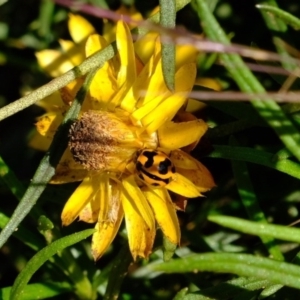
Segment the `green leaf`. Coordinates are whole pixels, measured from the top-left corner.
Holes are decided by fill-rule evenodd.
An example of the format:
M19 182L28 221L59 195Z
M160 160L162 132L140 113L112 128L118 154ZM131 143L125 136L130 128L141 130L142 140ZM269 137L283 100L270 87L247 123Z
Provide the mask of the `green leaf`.
M233 160L232 162L232 167L238 189L239 195L250 219L259 222L269 224L263 212L260 207L251 181L246 162ZM275 242L273 238L263 236L261 239L263 243L268 250L270 254L274 259L279 260L285 260L279 248ZM232 146L238 146L238 141L232 137L231 137L229 141Z
M118 255L114 260L111 267L111 271L109 277L106 291L103 299L107 300L114 299L118 299L121 287L122 284L124 279L127 274L129 266L132 262L132 256L129 250L129 248L128 244L127 244L122 247L122 248L118 254Z
M19 226L17 231L16 231L12 234L18 239L25 245L36 251L37 251L42 248L45 244L43 240L42 240L40 236L27 229L22 226ZM9 221L9 217L2 213L0 213L0 229L4 228Z
M180 259L175 259L169 262L163 263L158 265L154 265L152 268L157 271L163 271L169 273L179 273L207 271L222 273L231 273L246 277L254 277L258 279L266 279L271 282L300 289L300 282L299 277L300 271L300 267L288 263L275 261L267 258L254 256L249 254L215 253L207 253L205 254L188 256Z
M296 228L262 223L245 220L238 218L226 216L209 216L208 219L212 222L216 223L222 226L230 228L241 232L258 236L266 236L287 241L292 242L300 243L300 229Z
M164 234L163 237L163 257L164 261L169 261L173 256L177 248L177 244L172 243Z
M206 288L201 289L201 290L194 293L189 293L182 299L187 300L197 300L232 299L241 295L246 291L247 292L256 291L269 286L271 284L267 280L254 278L248 278L240 277L235 279L224 282L212 287Z
M174 91L175 89L175 45L173 41L166 41L164 40L169 39L167 34L162 34L161 38L162 40L162 51L161 49L162 57L162 67L164 79L167 86L170 91ZM160 0L160 26L167 28L175 28L176 14L176 7L175 0Z
M30 279L33 275L45 262L59 251L60 251L67 247L79 242L94 233L94 229L89 229L68 236L57 240L40 251L34 256L29 260L25 267L22 271L17 277L12 287L11 292L10 299L15 300L20 299L25 287Z
M274 160L274 154L272 153L246 147L235 147L227 146L213 145L214 151L208 155L209 157L226 159L237 160L254 163L271 168L294 177L300 179L300 164L290 160L286 159Z
M300 28L300 19L285 11L277 7L269 5L268 5L259 4L255 6L260 10L272 15L273 15L278 18L285 22L288 25L292 26L295 30L299 30Z
M17 199L21 199L24 193L25 193L25 189L24 187L17 178L14 173L4 161L1 156L0 159L0 176L1 178L5 183L11 191L16 197Z
M67 292L71 292L73 291L73 287L69 284L66 282L46 282L44 283L37 283L28 285L24 288L21 298L20 296L20 300L44 299L48 299L57 295L60 295ZM8 300L11 292L11 287L8 287L0 289L1 300Z

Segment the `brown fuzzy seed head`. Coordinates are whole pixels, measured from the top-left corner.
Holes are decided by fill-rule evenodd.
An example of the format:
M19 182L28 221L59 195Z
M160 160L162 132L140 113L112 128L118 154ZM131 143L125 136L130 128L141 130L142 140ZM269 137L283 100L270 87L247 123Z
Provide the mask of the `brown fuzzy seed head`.
M113 143L112 139L104 135L101 129L103 125L103 121L100 115L89 112L83 114L81 119L73 123L70 129L69 136L69 147L75 161L83 165L85 168L90 169L98 170L106 167L105 154L108 150L108 149Z
M134 132L122 121L112 113L100 111L88 111L83 114L81 118L72 124L69 134L69 147L75 161L83 165L86 169L93 170L122 171L127 161L131 159L132 155L140 144L137 140Z

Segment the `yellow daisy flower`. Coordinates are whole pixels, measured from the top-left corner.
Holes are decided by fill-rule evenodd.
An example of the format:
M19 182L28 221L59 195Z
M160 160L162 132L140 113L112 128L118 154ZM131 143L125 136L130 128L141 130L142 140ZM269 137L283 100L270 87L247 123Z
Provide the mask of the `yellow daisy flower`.
M153 52L147 62L136 54L142 52L135 50L128 26L124 22L118 21L116 31L116 41L118 56L107 62L95 75L84 103L80 117L71 127L69 135L69 147L65 152L58 166L51 183L62 183L83 180L65 204L62 214L62 223L66 226L78 218L82 221L96 224L96 230L92 239L92 253L95 260L99 259L111 244L119 229L123 219L125 220L130 249L133 257L147 257L151 253L158 224L165 236L174 244L180 244L180 230L176 213L178 208L171 198L170 192L189 198L201 196L215 185L212 176L205 166L181 149L196 144L207 130L206 122L195 118L181 110L194 84L196 76L195 56L197 51L191 47L185 47L184 56L177 56L174 92L169 91L165 84L162 72L160 42L156 40ZM96 34L91 34L87 39L85 45L85 55L89 56L107 45L106 39ZM37 129L45 136L51 137L57 125L54 118L46 120L42 117L37 124ZM67 93L69 101L77 88L71 88ZM69 102L65 100L60 112L65 109Z

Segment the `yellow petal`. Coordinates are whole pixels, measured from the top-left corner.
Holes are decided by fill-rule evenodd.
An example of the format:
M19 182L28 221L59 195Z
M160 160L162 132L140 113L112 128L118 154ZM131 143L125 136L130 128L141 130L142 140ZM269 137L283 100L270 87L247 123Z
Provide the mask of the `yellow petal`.
M223 88L220 82L215 79L211 78L199 77L201 78L197 78L195 82L195 85L209 88L210 89L217 91L221 91Z
M70 34L72 38L75 43L79 43L83 41L90 35L94 33L95 31L94 27L85 19L79 15L69 14L69 18L68 25Z
M83 167L79 164L75 162L69 148L67 148L64 153L61 159L56 168L56 171L50 182L50 183L55 184L61 184L65 183L81 181L82 180L87 176L88 172L85 168L84 170Z
M56 50L43 50L41 51L35 53L35 54L37 58L39 65L49 74L53 77L57 77L63 74L73 68L74 66L67 56Z
M115 223L116 221L121 204L120 195L120 185L115 183L111 180L109 180L109 174L105 172L101 176L102 178L100 183L98 199L100 208L98 217L98 221L101 222L111 223Z
M154 61L154 57L151 57L151 59L149 63L144 67L136 79L132 86L124 96L121 103L121 108L129 112L133 112L135 108L142 107L144 104L144 100L139 100L144 98L148 93L150 93L149 86L149 80L151 80L151 78L149 78L150 74L150 70L152 66L158 60ZM160 95L160 94L156 92L156 95Z
M170 157L176 168L177 173L179 173L188 180L193 183L197 190L201 193L209 190L216 185L211 174L207 168L201 163L197 160L190 156L190 155L179 149L172 151Z
M39 101L35 104L44 109L48 112L53 111L65 111L64 103L63 102L60 96L60 95L59 91L55 91L55 92Z
M178 174L179 173L190 180L196 187L198 191L202 194L202 193L207 191L216 186L216 185L213 178L211 174L206 167L199 162L199 165L202 165L197 170L177 169Z
M187 97L193 86L196 74L196 67L194 63L185 65L178 70L175 75L175 94L169 97L165 100L146 116L142 120L143 125L147 127L147 132L151 133L157 130L164 123L171 120L175 115L180 108L185 102Z
M155 108L143 118L142 119L141 121L144 127L146 127L147 132L150 134L154 132L166 122L172 120L176 113L184 103L186 99L187 94L183 95L176 94L169 97L163 101Z
M168 89L165 84L163 75L162 71L162 67L161 54L157 55L157 53L155 53L152 60L150 60L148 68L149 68L149 83L144 91L145 95L143 99L139 103L139 107L140 107L159 95L163 94L168 91Z
M149 32L140 38L134 43L135 51L138 56L142 61L145 65L149 60L154 51L155 45L158 35L158 33L154 32Z
M47 151L49 148L52 141L50 141L52 140L41 135L37 132L34 132L30 138L28 144L29 147L40 151Z
M49 112L51 113L47 113L38 118L38 120L36 124L35 123L38 132L43 136L52 139L57 129L61 123L63 118L62 114L53 112Z
M120 20L117 24L117 39L116 37L117 48L119 53L121 66L118 75L118 86L121 87L125 83L130 87L136 79L136 73L135 56L132 39L130 31L126 23Z
M89 36L86 43L85 48L86 57L88 57L100 50L105 48L108 44L106 40L101 36L97 34L93 34Z
M92 240L92 254L95 261L101 258L101 257L105 252L108 248L114 239L120 227L121 223L123 219L123 210L121 206L118 212L118 216L115 223L113 224L108 224L104 222L98 222L95 227L96 231L93 235Z
M176 68L178 69L184 65L190 63L195 62L197 57L198 51L193 45L191 45L185 44L187 45L182 45L176 46Z
M87 202L91 200L91 199L98 190L99 188L99 177L95 176L96 177L86 177L73 193L65 205L61 216L63 225L66 226L73 222L78 216L81 210L86 206Z
M197 169L198 167L198 161L190 156L189 154L179 149L175 149L177 150L173 150L170 155L170 159L171 159L176 168L189 169L187 170L193 169Z
M186 111L189 112L194 113L199 111L203 109L207 106L205 103L195 99L190 99L192 98L188 99L187 108L186 106Z
M128 26L122 21L117 22L117 37L116 41L119 54L120 58L120 68L118 74L118 78L117 78L119 90L118 91L111 100L108 106L109 110L113 110L122 103L125 96L128 92L132 86L136 79L136 70L135 57L132 39Z
M157 91L157 87L154 82L152 85L156 87L154 90L149 86L151 81L155 80L159 82L163 79L161 70L157 66L161 59L160 54L160 48L157 46L155 49L155 52L151 57L149 61L142 70L133 84L126 94L124 94L121 104L121 107L125 110L129 112L133 112L137 108L141 107L146 103L148 98L151 100L156 96L161 95L161 91ZM160 76L152 76L156 69L161 76L159 80L155 79ZM165 90L168 91L168 90L165 86Z
M131 115L131 118L134 124L137 123L146 116L152 111L156 109L168 96L171 96L171 93L167 91L166 93L159 94L156 98L153 94L153 99L152 99L139 108L134 111Z
M206 123L202 120L198 119L197 120L186 122L177 123L171 122L167 122L161 126L158 130L158 134L160 147L169 149L171 150L178 149L191 144L197 141L199 141L206 131L208 127Z
M120 5L120 6L115 12L119 14L120 15L126 15L130 16L132 20L138 21L139 20L143 20L143 17L139 11L137 11L134 5L127 6L123 4ZM134 22L133 24L129 24L130 27L135 27L136 25Z
M85 58L83 47L81 46L76 45L74 42L65 40L59 40L59 43L62 49L64 54L67 56L74 66L79 65Z
M95 196L91 198L91 199L81 211L80 210L79 217L79 221L82 221L88 223L95 223L98 221L99 207L99 202L97 196L99 192L100 191L98 191Z
M186 197L191 198L197 197L201 196L201 195L197 188L189 179L177 172L173 175L173 180L168 184L166 186L167 189L173 192Z
M130 202L132 207L136 210L145 221L149 229L149 230L153 230L155 227L155 221L152 210L151 209L144 195L137 184L134 178L134 174L123 179L122 182L124 189L123 193L125 198Z
M122 205L124 210L125 216L126 225L130 250L132 254L134 260L139 256L144 258L149 256L151 252L153 246L155 235L155 227L149 228L145 221L141 216L136 207L132 205L132 201L127 193L122 193L121 196Z
M154 212L156 219L164 234L171 242L175 244L179 244L180 240L180 230L178 220L174 206L166 189L162 188L155 188L144 191L144 193Z
M84 79L83 77L80 77L75 80L71 82L62 88L60 90L60 94L61 98L65 104L69 106L73 101L76 95L83 83Z
M117 89L117 83L114 72L112 68L112 64L109 62L105 62L105 64L98 70L91 83L89 91L89 97L91 98L92 106L91 104L92 109L96 109L98 110L105 109L108 101L110 100ZM94 34L89 37L86 44L86 53L87 57L91 55L97 51L106 47L107 43L104 38L98 35Z

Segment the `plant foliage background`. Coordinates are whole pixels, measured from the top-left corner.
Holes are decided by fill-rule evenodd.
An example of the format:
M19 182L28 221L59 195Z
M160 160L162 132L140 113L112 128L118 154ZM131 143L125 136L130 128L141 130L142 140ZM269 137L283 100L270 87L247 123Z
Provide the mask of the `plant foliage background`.
M193 155L198 158L211 170L217 185L205 198L190 200L185 213L179 212L182 231L182 242L170 262L163 263L162 241L157 239L157 248L148 261L139 260L132 263L126 247L126 234L120 231L109 252L95 264L90 257L89 239L78 238L79 243L70 242L70 247L49 258L44 252L35 262L36 270L22 275L21 271L32 257L47 245L60 238L90 228L85 224L78 222L66 228L61 227L60 214L64 204L77 185L48 186L30 213L0 250L0 299L9 299L10 288L20 273L17 284L24 285L18 299L111 299L117 295L122 299L226 299L297 299L300 295L300 278L299 253L300 231L297 224L288 227L299 219L300 183L300 164L297 150L300 146L299 104L281 103L279 110L284 114L279 116L271 106L260 108L259 102L239 101L233 96L231 101L206 100L207 107L200 114L209 123L210 129L205 138L194 151ZM275 52L284 56L284 60L271 63L249 58L244 59L258 80L267 91L278 92L291 73L299 68L296 63L289 61L288 57L299 58L300 41L299 32L300 5L298 1L278 1L201 0L190 3L178 12L176 23L194 33L201 34L204 30L209 39L222 42L220 35L210 23L212 19L208 14L203 20L203 4L210 10L232 43ZM57 47L59 38L68 39L67 20L70 9L49 0L39 1L35 0L21 1L0 1L0 104L1 108L51 80L38 66L35 56L37 50ZM34 131L35 118L43 113L41 108L33 105L0 122L0 227L4 227L29 183L44 154L29 148L28 143ZM247 91L237 81L226 64L226 60L215 53L200 53L198 76L214 78L221 84L223 91ZM115 11L121 4L134 5L145 16L158 5L158 1L118 1L93 0L80 2ZM102 20L90 15L82 14L101 32ZM297 76L288 89L296 92L300 88ZM274 12L267 8L263 9L256 4L277 6L281 9ZM67 240L52 252L67 247ZM253 82L246 77L245 85L253 86ZM269 227L266 223L281 225L283 227ZM294 127L281 127L287 121ZM88 289L92 291L92 297L84 293ZM232 69L238 69L232 58ZM277 68L274 72L265 65ZM222 218L228 215L239 219ZM282 12L291 14L285 17ZM208 28L202 25L205 20ZM128 274L124 275L129 265Z

